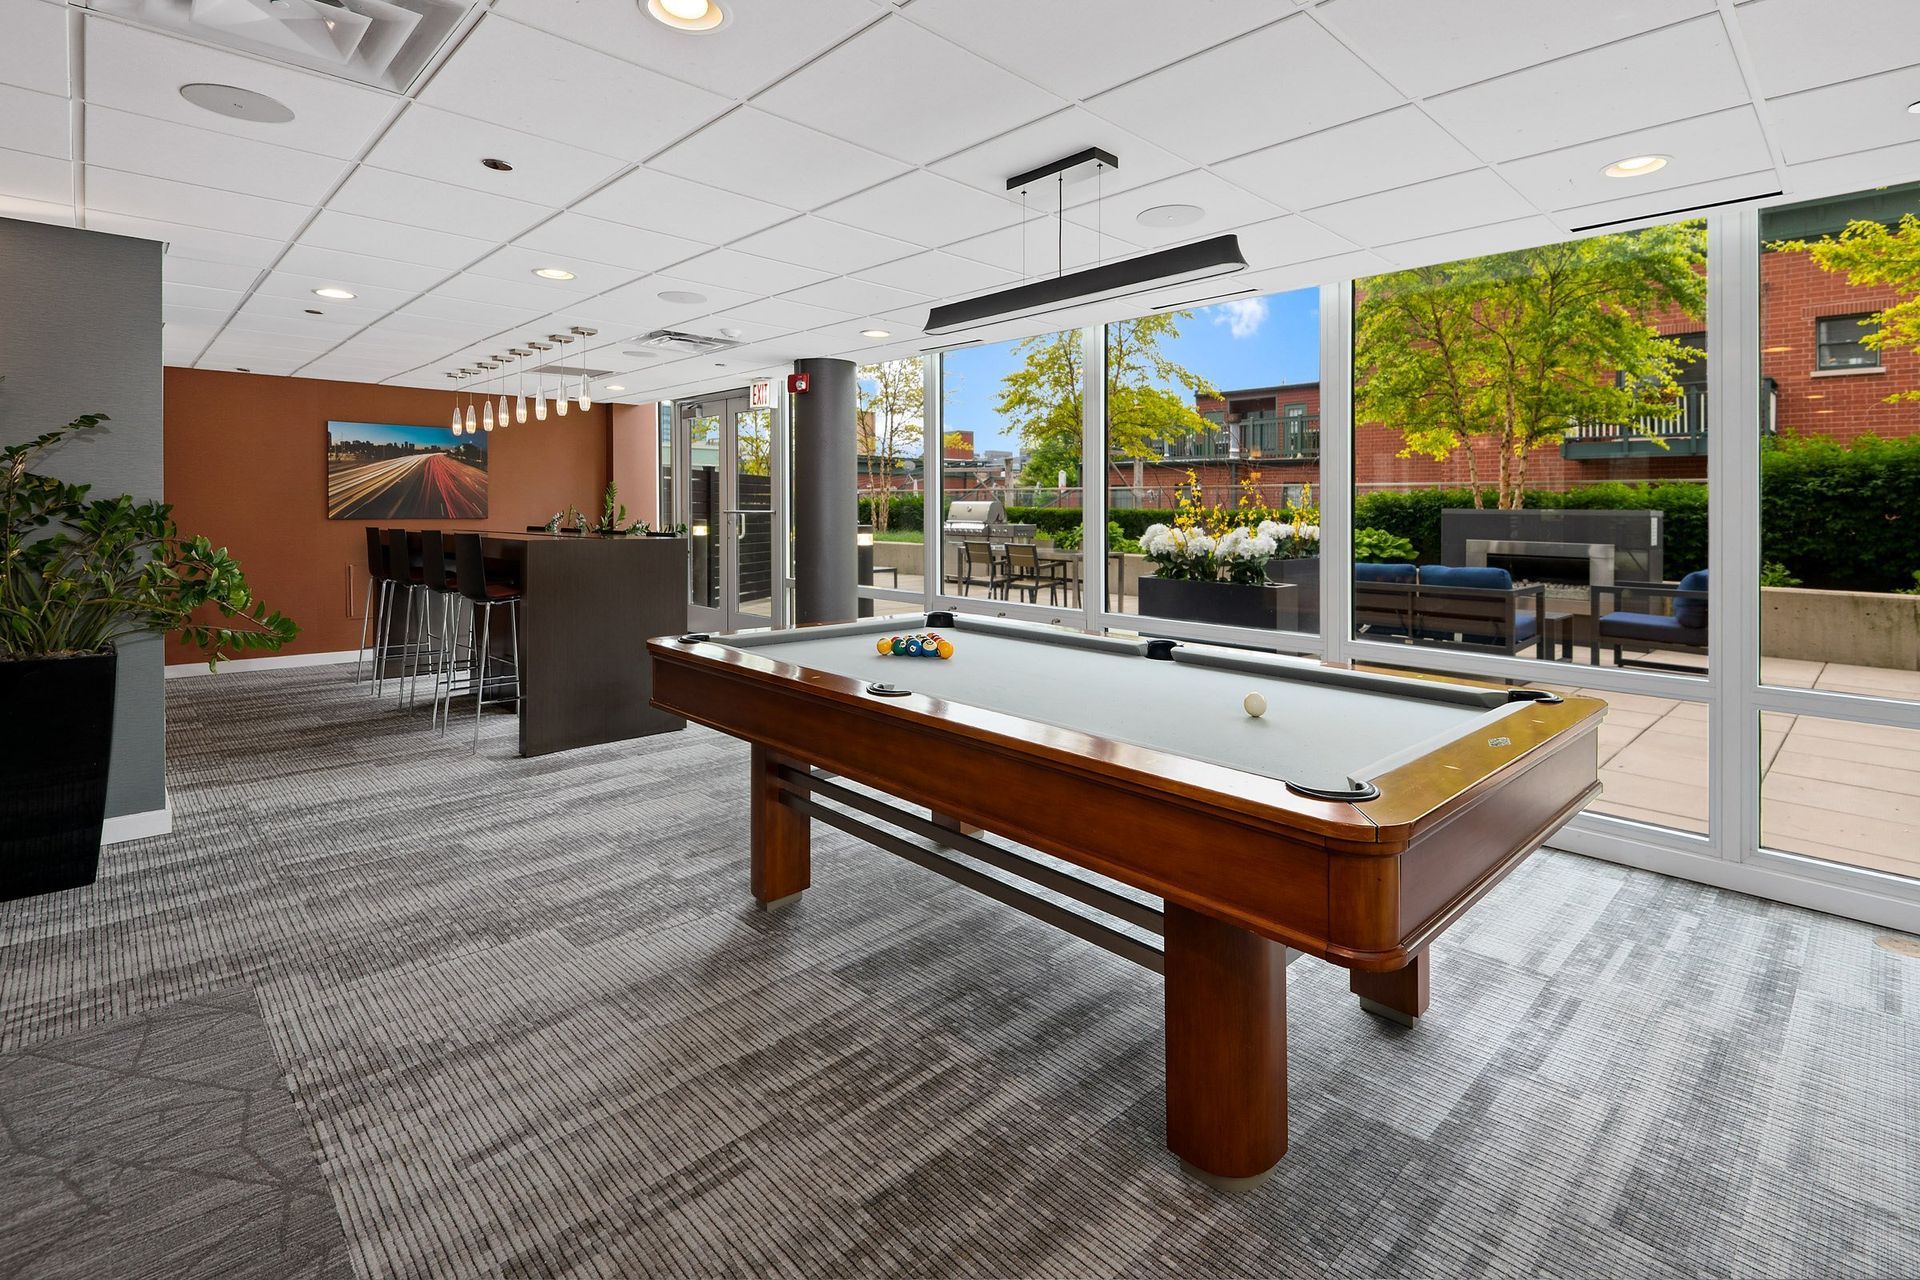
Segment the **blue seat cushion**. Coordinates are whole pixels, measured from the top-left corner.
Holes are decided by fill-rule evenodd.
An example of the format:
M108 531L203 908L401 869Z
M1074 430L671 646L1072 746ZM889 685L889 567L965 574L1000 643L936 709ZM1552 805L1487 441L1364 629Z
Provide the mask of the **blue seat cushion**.
M1622 611L1603 615L1596 625L1596 631L1602 640L1637 640L1659 645L1677 644L1704 648L1707 644L1707 632L1705 627L1684 627L1677 616Z
M1539 622L1536 615L1528 611L1516 611L1514 643L1518 647L1533 639L1539 629ZM1467 634L1460 637L1463 643L1481 645L1503 645L1507 642L1503 636ZM1444 636L1430 632L1424 637L1429 639L1450 640L1452 636Z
M1415 565L1404 563L1383 563L1357 562L1353 567L1355 581L1413 584L1417 581L1417 571Z
M1704 631L1708 624L1708 598L1704 595L1691 597L1677 597L1674 606L1674 618L1685 628ZM1686 574L1678 584L1680 590L1704 592L1708 591L1708 571L1702 570Z
M1419 569L1419 580L1422 585L1499 590L1511 590L1513 585L1509 570L1495 567L1461 566L1429 566Z

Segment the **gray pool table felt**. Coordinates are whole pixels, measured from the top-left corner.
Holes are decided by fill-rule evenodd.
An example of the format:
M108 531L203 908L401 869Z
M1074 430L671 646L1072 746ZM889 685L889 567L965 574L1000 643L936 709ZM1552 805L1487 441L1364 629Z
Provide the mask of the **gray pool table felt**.
M762 633L743 646L765 657L864 681L892 684L925 695L1163 751L1320 789L1341 789L1350 778L1367 780L1421 744L1456 736L1476 722L1506 713L1460 702L1324 684L1314 680L1158 660L957 627L934 628L956 644L952 659L882 656L875 649L877 637L917 629L917 617L802 633ZM1242 706L1249 692L1262 693L1269 709L1256 720Z

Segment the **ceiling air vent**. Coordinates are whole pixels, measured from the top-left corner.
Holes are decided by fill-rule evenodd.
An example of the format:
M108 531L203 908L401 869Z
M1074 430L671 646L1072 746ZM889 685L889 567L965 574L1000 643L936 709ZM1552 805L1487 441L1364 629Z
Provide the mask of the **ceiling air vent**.
M119 16L143 26L396 92L406 92L473 6L475 0L90 0L90 9Z
M685 355L708 354L728 350L741 345L738 340L717 336L712 336L672 330L655 330L634 340L634 348L622 354L645 356L666 353Z

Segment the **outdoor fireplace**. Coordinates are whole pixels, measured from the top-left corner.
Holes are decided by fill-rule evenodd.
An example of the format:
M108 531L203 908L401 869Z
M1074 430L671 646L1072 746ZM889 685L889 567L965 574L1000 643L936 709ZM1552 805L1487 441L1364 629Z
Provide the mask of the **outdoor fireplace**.
M1575 543L1530 540L1469 538L1465 542L1465 563L1470 566L1506 568L1516 581L1588 586L1612 586L1615 580L1616 546L1605 543Z
M1662 581L1663 561L1663 513L1657 510L1553 509L1486 509L1452 508L1441 512L1441 564L1506 568L1516 580L1577 587L1612 586L1621 581Z

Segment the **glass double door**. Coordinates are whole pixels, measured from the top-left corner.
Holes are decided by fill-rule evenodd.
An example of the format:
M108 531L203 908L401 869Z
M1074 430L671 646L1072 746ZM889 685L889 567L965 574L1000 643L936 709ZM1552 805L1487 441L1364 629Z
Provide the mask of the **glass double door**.
M678 503L690 531L689 622L695 629L716 632L785 625L785 548L775 531L784 527L784 457L779 446L779 418L772 408L752 408L745 389L677 402L674 450L683 462L673 479L682 489Z

